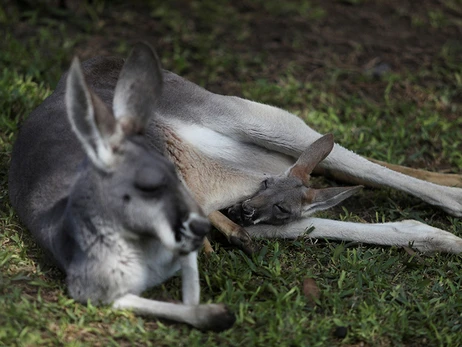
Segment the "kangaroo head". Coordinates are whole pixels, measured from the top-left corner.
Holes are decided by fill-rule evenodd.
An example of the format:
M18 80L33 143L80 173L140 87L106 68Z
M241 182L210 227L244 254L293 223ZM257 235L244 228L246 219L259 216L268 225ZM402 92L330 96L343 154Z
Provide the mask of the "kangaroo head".
M93 228L101 228L122 233L127 237L138 238L142 236L149 236L159 239L167 248L180 253L188 253L198 248L209 229L209 225L200 208L177 177L174 167L166 158L148 146L143 131L149 118L155 118L156 102L161 96L162 86L162 76L157 57L153 50L145 44L137 44L121 70L115 91L112 111L88 88L78 60L74 59L67 78L66 93L66 104L69 121L88 158L84 171L71 195L75 213L91 215L90 222Z
M318 211L327 209L336 205L359 190L362 186L346 187L339 187L320 189L314 189L309 187L310 174L318 163L324 159L331 151L334 144L332 135L328 134L322 137L309 146L301 155L294 165L281 175L266 178L261 184L259 190L250 198L239 204L232 206L228 211L231 218L241 224L256 224L260 223L271 224L286 224L301 217L305 217Z

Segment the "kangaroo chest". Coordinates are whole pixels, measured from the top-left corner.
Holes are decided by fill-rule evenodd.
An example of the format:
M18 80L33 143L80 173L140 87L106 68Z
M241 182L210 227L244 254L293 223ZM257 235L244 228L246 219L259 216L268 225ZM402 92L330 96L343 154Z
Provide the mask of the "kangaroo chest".
M158 240L151 238L127 239L119 235L118 240L109 240L96 244L67 269L67 280L70 293L72 297L79 301L85 301L90 299L94 302L108 303L125 294L129 293L138 295L145 290L162 283L180 269L180 264L177 256L163 246Z

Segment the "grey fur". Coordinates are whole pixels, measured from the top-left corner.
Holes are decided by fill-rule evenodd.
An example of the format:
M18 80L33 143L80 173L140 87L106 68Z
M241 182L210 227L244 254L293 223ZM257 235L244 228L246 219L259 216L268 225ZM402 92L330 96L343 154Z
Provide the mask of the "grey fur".
M292 114L278 108L235 97L214 94L170 72L159 72L155 54L145 46L137 46L129 69L139 77L129 76L118 86L117 82L124 60L115 58L95 58L83 63L82 70L92 94L80 90L69 99L91 105L97 111L97 124L85 129L85 122L75 121L73 131L66 117L65 91L66 75L62 77L54 93L33 112L23 126L14 147L9 177L10 199L20 218L44 248L51 252L60 267L66 271L71 295L82 302L88 299L103 302L113 302L114 307L133 309L138 312L182 321L200 328L225 329L235 321L223 305L198 305L199 293L196 258L199 236L205 233L204 213L212 220L223 220L216 211L246 201L258 193L266 178L279 176L293 166L299 158L312 156L302 153L322 136ZM232 224L229 238L244 242L248 233L253 237L298 237L311 227L315 228L310 237L349 240L387 245L415 245L419 250L462 253L462 240L448 232L414 221L377 224L350 223L307 217L300 213L295 220L275 225L256 224L243 228ZM462 216L462 189L437 185L404 175L373 163L336 144L330 154L315 167L314 171L334 173L353 183L398 189L418 197L458 217ZM183 306L140 298L138 294L147 287L160 283L179 268L183 271ZM358 188L339 192L332 190L311 200L323 208L346 197ZM147 204L133 199L133 191L146 190L153 193L158 185L170 188ZM274 192L273 198L287 188L309 188L291 178ZM112 109L114 89L119 89L114 123L106 117L104 109ZM128 194L132 209L124 204L129 182L134 183ZM78 88L82 84L77 71L71 85ZM165 157L169 158L184 185L180 185L172 167ZM201 217L194 224L187 220L193 213ZM79 108L68 102L68 109L78 113ZM149 170L137 174L135 169L147 166ZM135 93L126 93L131 88L141 88ZM313 157L324 158L323 151ZM161 76L164 88L160 96ZM151 71L150 77L139 75ZM181 231L188 226L196 230ZM189 191L201 207L194 203ZM144 136L135 135L145 130Z

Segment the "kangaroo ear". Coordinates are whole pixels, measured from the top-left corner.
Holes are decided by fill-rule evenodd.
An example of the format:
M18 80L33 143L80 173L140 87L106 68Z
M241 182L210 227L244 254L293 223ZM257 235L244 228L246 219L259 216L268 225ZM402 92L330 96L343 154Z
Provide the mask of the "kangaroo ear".
M364 187L362 186L353 186L351 187L336 187L320 189L308 189L304 197L303 201L302 214L306 216L307 215L333 207L354 194Z
M130 134L142 132L156 105L157 100L160 98L162 89L162 74L158 58L154 50L148 45L144 43L138 43L131 52L120 73L118 82L115 89L114 100L114 112L115 116L119 121L125 133Z
M292 176L297 177L302 180L303 184L306 186L308 186L310 178L310 174L319 162L326 158L328 154L332 151L334 145L333 134L327 134L317 140L308 147L301 155L294 165L290 168L288 172L288 176Z
M65 98L68 118L70 122L72 129L81 143L86 154L97 167L106 171L114 161L114 154L113 152L114 144L111 138L116 133L116 121L113 115L102 101L88 89L78 58L74 58L67 77Z

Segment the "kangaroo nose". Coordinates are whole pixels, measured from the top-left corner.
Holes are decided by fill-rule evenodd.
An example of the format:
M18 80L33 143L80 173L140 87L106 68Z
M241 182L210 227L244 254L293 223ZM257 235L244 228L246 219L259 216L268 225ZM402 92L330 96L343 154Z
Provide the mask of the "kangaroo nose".
M189 229L194 235L201 237L205 236L209 231L210 229L210 225L209 220L205 218L194 213L190 213L188 220L185 223L185 227Z

